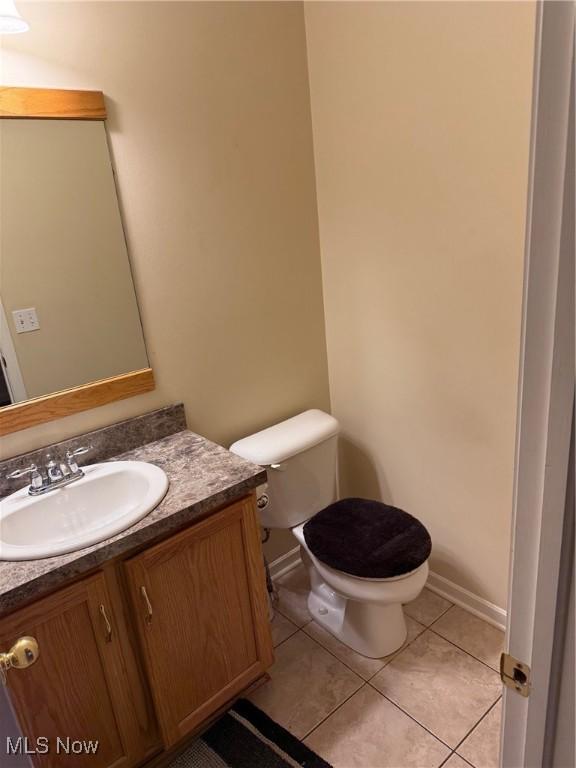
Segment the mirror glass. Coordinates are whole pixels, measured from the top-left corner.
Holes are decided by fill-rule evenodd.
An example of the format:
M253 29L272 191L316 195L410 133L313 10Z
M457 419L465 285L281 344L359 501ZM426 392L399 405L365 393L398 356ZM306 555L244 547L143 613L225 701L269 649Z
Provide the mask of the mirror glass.
M11 119L0 121L0 342L1 352L0 405L8 405L149 366L119 208L104 121Z

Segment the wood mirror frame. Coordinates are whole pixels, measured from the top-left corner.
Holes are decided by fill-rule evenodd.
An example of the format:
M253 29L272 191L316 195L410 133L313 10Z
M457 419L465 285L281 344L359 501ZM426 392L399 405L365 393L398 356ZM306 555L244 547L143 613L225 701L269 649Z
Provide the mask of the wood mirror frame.
M8 434L122 399L151 391L155 386L152 368L146 368L115 376L6 406L0 409L0 435ZM107 116L103 92L93 91L8 87L0 87L0 119L26 118L88 120L106 120Z

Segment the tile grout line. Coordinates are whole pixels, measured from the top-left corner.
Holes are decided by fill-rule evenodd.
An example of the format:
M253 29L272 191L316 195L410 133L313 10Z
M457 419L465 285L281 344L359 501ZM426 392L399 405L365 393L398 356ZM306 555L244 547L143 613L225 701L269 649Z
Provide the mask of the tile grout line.
M367 679L360 674L345 661L340 658L336 654L321 643L315 638L304 631L304 628L313 622L315 620L312 619L299 629L308 637L312 640L321 648L331 655L348 669L356 675L365 683L369 682L378 674L390 663L393 661L420 636L423 635L427 628L426 627L416 636L411 641L407 642L399 649L391 654L392 658L384 662L378 671L376 672ZM338 638L334 638L339 642ZM384 659L388 657L380 657Z
M275 645L273 645L273 651L274 651L295 635L301 629L297 629L296 631L292 633L288 636L283 639Z
M489 664L476 656L469 651L464 648L460 646L455 642L446 637L439 632L433 628L434 624L435 624L442 618L453 608L459 607L454 604L452 606L434 620L427 628L431 630L435 634L453 645L474 658L486 666L490 669L498 674L498 670L493 667ZM480 621L484 621L477 617Z
M424 628L433 632L437 636L443 639L485 666L492 671L498 674L498 670L494 669L491 665L476 656L467 650L438 632L437 630L433 629L433 625L437 623L442 618L453 608L458 607L454 603L451 606L438 616L428 625ZM418 620L408 614L405 614L417 622Z
M384 693L377 688L369 681L366 683L379 693L391 703L439 741L451 750L455 752L498 703L503 698L501 693L495 701L494 701L458 743L455 747L452 747L441 739L438 735L433 732L427 727L407 711L402 708L399 704L390 698ZM457 757L461 757L459 753Z
M433 626L451 610L457 606L451 604L437 616L428 625L406 612L406 616L424 627L412 640L406 643L372 675L367 680L345 661L339 657L315 638L304 630L313 621L313 617L300 626L278 608L273 608L296 627L295 631L275 646L277 648L292 637L301 632L360 679L361 683L360 687L341 702L338 706L302 737L302 741L307 738L342 706L366 685L370 687L450 750L450 753L441 765L443 765L455 754L469 764L459 753L455 752L479 725L500 700L501 694L496 700L470 729L455 747L451 747L409 713L375 687L371 682L387 665L391 663L418 638L423 636L428 629L435 635L444 640L494 673L498 674L494 668L484 661L436 631Z
M309 633L304 632L304 627L302 630L306 636L322 649L342 664L350 671L354 673L355 675L361 679L363 683L368 682L360 675L345 662L341 659L334 653L323 645L315 638L308 634ZM312 622L308 622L307 626Z
M403 604L403 609L406 615L413 619L413 620L417 621L421 624L423 624L428 628L437 621L441 618L453 608L456 607L455 604L451 604L446 608L428 624L417 618L406 611L406 605L410 605L410 603L406 603L408 604Z
M283 638L280 642L275 645L273 645L273 651L274 651L284 643L300 631L303 629L297 626L292 622L290 623L294 624L295 630L288 635L287 637ZM279 615L281 615L285 618L290 621L289 619L282 614Z
M381 668L367 679L366 682L370 682L372 680L387 666L394 661L413 643L420 637L424 634L427 628L423 624L424 629L420 632L411 640L407 642L399 649L392 654L390 659L383 664Z
M454 755L471 768L477 768L473 764L466 760L454 750L448 756L441 764L438 768L444 768L448 763Z
M312 637L303 631L303 627L298 627L296 631L280 643L274 648L278 647L288 640L296 636L300 632L307 638L320 648L326 652L346 667L347 670L352 672L360 680L361 685L356 689L331 711L318 723L301 737L296 737L302 742L314 731L330 717L345 703L363 688L366 683L356 672L346 665L344 663ZM307 626L312 620L312 619L304 625Z
M432 621L428 627L429 628L447 614L452 608L456 607L455 605L451 605L450 608L438 616Z
M401 707L400 705L374 686L370 681L365 683L395 707L429 734L435 739L450 750L455 749L441 739L438 735L434 733L427 727L419 721L412 715Z
M491 665L484 661L465 649L460 646L456 643L447 638L432 628L432 624L428 629L434 634L460 650L486 667L490 670L497 675L499 675L499 671L495 669Z
M363 684L367 682L366 680L347 664L343 661L330 650L324 646L317 640L304 631L304 626L300 630L303 634L320 648L334 658L362 681ZM305 626L307 626L312 622L308 622Z
M501 693L496 700L483 714L475 723L455 747L452 747L441 739L438 735L433 732L393 700L373 685L371 681L378 674L387 666L387 663L368 680L364 680L361 676L333 653L314 638L304 632L303 627L298 630L300 631L322 649L328 653L345 666L362 680L364 684L342 702L329 714L303 737L302 740L306 738L342 706L347 701L358 692L366 685L370 687L393 705L400 711L408 717L451 751L446 760L450 758L468 737L502 698ZM393 659L390 659L390 663L396 659L405 649L419 637L421 637L429 627L426 627L421 633L397 652ZM312 622L307 622L306 626ZM490 667L491 671L495 670Z
M446 614L455 605L452 605L441 614L428 625L424 624L408 614L405 614L414 621L422 625L424 629L416 635L413 639L406 643L397 651L393 653L393 657L388 661L384 662L381 668L367 679L362 677L359 673L323 645L313 638L319 645L330 653L342 663L366 682L370 681L386 667L390 663L395 660L398 656L416 640L429 630L436 636L444 640L473 659L480 663L488 669L497 675L500 673L489 664L444 636L432 628L434 624ZM302 626L298 626L296 631L304 631L304 628L315 620L312 618ZM279 646L296 633L294 632L279 643L275 648ZM295 624L292 620L283 614L280 614L285 618ZM308 633L304 633L309 637Z
M395 702L390 699L384 694L371 684L369 680L365 680L355 671L328 649L300 628L299 631L301 632L320 648L329 654L343 665L361 680L362 685L342 702L306 734L301 740L302 741L306 738L338 710L345 703L357 693L366 685L370 687L399 710L446 747L451 750L452 748L425 726L404 710ZM399 655L406 648L402 648L394 658ZM415 638L404 647L406 647L417 638ZM417 636L424 635L424 631ZM305 626L312 622L308 622ZM290 637L294 637L295 633Z
M371 682L388 664L392 662L417 639L423 636L427 630L431 630L433 634L449 643L497 674L493 668L467 651L431 629L432 625L445 615L454 605L453 603L427 626L407 613L408 617L422 625L424 629L397 651L389 661L384 663L380 669L367 680L360 675L344 661L313 637L304 631L305 627L312 623L313 617L301 626L295 625L292 619L284 615L278 608L279 613L296 626L296 630L275 647L275 649L297 634L301 632L319 647L334 658L359 678L362 684L302 737L299 741L303 742L357 693L367 686L371 688L429 734L440 743L450 750L449 754L439 767L440 768L455 754L473 768L475 767L456 751L479 725L502 698L501 693L496 700L470 729L454 748L450 746L408 712L378 689Z
M299 739L302 743L316 730L333 715L348 701L367 684L362 680L362 685L354 691L348 696L329 713L318 723L303 736Z
M466 740L472 733L488 715L497 705L502 698L502 693L476 723L461 740L454 749L454 752L459 749ZM463 757L458 753L457 753L459 757ZM468 762L465 758L461 758Z
M405 650L429 629L436 636L444 640L473 659L477 661L498 676L498 671L484 661L434 630L432 626L450 610L456 606L452 605L438 616L430 625L426 625L406 613L406 615L410 618L425 628L420 632L411 640L403 645L399 650L395 651L390 659L382 664L381 668L367 679L361 675L347 663L306 632L304 633L348 668L364 680L364 682L369 682L384 669L387 665L391 663ZM273 648L276 648L281 645L298 631L304 631L304 628L315 620L312 618L303 625L297 627L296 631L292 633ZM283 614L280 614L290 621L296 626L292 620Z

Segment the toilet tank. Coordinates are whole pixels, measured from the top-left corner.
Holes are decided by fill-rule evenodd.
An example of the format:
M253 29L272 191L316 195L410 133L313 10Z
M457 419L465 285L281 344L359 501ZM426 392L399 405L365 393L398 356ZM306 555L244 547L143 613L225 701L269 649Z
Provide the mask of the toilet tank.
M259 510L262 525L271 528L291 528L305 521L336 499L337 451L338 420L321 410L312 409L233 443L230 450L245 459L266 467L268 471L268 504Z

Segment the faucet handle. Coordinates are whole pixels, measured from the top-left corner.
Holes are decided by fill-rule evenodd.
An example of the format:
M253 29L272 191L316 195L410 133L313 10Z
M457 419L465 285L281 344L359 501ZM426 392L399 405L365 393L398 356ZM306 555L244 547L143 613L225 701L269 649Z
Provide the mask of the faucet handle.
M15 470L12 472L6 475L6 479L17 479L26 475L27 474L32 474L37 471L37 467L33 462L29 467Z
M42 476L38 470L36 464L32 463L29 467L15 470L7 475L6 478L11 480L20 478L28 474L31 476L31 488L40 488L43 484L43 480Z
M94 446L81 446L73 451L69 449L66 453L66 458L72 458L76 456L84 454L92 450Z
M92 446L82 446L74 450L67 450L66 454L66 458L68 466L70 470L73 474L81 472L81 471L76 461L75 457L86 453L92 450Z

